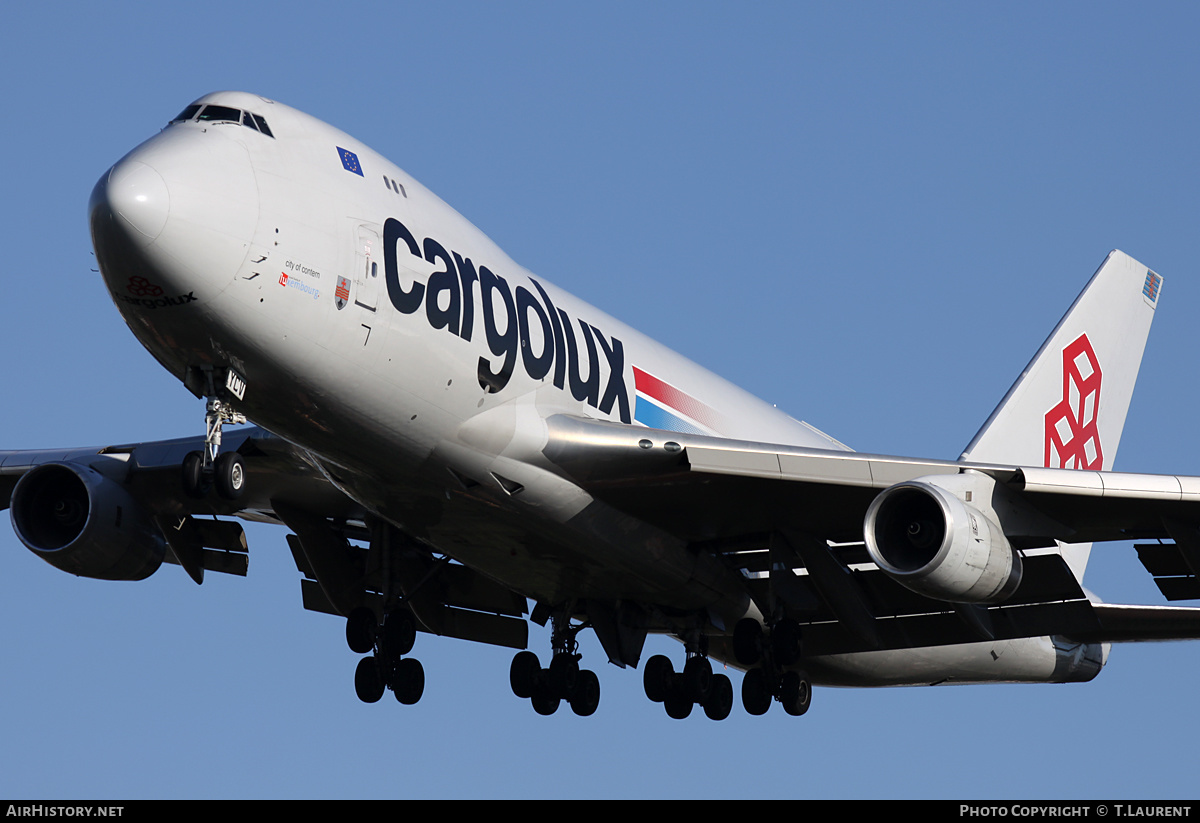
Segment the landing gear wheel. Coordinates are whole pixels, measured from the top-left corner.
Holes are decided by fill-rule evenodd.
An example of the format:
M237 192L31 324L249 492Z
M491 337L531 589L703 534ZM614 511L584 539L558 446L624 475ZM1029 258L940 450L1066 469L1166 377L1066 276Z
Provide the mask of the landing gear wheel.
M747 666L756 665L762 657L763 643L763 637L762 626L754 618L743 618L735 624L733 638L733 647L736 660L741 664Z
M409 653L415 644L416 634L416 627L410 612L405 609L400 609L386 614L383 627L384 644L388 654L398 657Z
M811 684L805 672L788 671L783 674L780 690L780 701L786 713L792 716L801 716L807 712L811 704Z
M182 462L182 483L185 494L189 497L195 499L202 499L207 495L208 485L205 481L203 469L203 458L200 451L192 451L185 456Z
M548 668L548 680L551 691L558 697L564 699L569 699L573 692L580 673L578 661L574 655L560 652L554 655Z
M669 717L679 720L687 718L690 714L695 704L685 692L678 683L670 691L664 702L666 711Z
M357 654L365 654L373 651L377 629L377 622L374 612L366 607L357 607L347 616L346 637L349 648Z
M707 657L695 656L687 659L682 675L682 681L685 695L695 703L703 705L710 694L713 680L713 674L711 664Z
M734 691L730 680L725 674L715 674L713 678L712 687L708 698L703 705L706 716L712 720L718 721L726 719L731 712L734 700Z
M218 457L215 464L214 479L218 495L226 500L235 500L240 498L246 486L247 477L244 462L240 454L236 452L225 452Z
M779 666L788 666L794 664L800 659L801 649L801 629L796 621L789 619L782 619L772 628L771 643L775 663Z
M743 706L748 714L758 716L765 714L769 709L772 697L764 670L760 668L747 671L743 678L741 690Z
M546 684L539 684L534 693L531 700L534 710L540 715L546 716L553 715L557 710L560 703L560 699L556 694L552 694Z
M525 699L533 697L535 693L538 679L541 672L540 662L535 653L528 651L522 651L515 655L510 665L510 685L515 696Z
M423 693L425 682L423 667L416 658L406 658L398 662L393 673L392 686L397 701L405 705L413 705L419 701Z
M643 682L646 695L651 701L659 703L664 702L668 695L674 676L674 670L670 659L663 655L653 655L645 664L643 678Z
M578 676L574 692L569 701L572 710L576 715L585 717L593 714L598 707L600 699L600 684L597 676L592 670L581 670Z
M355 687L357 695L362 702L371 703L377 702L382 698L385 688L384 680L377 661L374 657L370 656L360 660L355 673Z

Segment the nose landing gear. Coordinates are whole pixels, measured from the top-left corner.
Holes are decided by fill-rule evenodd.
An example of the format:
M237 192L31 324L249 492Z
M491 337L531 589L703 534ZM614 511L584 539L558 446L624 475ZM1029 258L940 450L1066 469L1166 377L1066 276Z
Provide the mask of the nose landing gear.
M241 455L236 452L220 453L223 423L240 424L247 422L245 416L235 410L232 405L219 397L209 370L206 375L206 432L204 450L190 452L184 459L182 465L182 481L185 494L194 499L203 499L214 486L220 498L231 501L240 498L245 489L247 479L245 466ZM240 399L238 388L244 393L245 383L234 371L228 370L225 389Z

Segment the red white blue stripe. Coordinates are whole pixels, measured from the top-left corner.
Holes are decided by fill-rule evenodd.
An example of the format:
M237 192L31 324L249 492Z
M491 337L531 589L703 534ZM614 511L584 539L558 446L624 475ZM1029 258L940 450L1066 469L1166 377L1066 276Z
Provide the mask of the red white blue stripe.
M725 428L725 418L709 406L674 386L634 366L636 397L634 421L651 428L703 435L719 433Z

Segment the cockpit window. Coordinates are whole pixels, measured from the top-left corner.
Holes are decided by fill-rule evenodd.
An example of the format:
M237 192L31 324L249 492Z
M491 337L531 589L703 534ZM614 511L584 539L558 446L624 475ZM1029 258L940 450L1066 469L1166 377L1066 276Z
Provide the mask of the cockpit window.
M267 124L265 119L259 115L253 114L252 116L260 131L269 137L273 137L273 134Z
M227 122L241 125L262 133L269 137L274 138L273 133L262 116L227 106L192 104L187 107L176 117L169 122L171 124L189 121L195 119L202 122Z
M172 123L190 120L197 114L201 107L199 104L191 104L184 109L180 114L170 121Z
M199 121L226 121L240 124L241 120L241 111L230 107L214 105L207 105L199 115Z

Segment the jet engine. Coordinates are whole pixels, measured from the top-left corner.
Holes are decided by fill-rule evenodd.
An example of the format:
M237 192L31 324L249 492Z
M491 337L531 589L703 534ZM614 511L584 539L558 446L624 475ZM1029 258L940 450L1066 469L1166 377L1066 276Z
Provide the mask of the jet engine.
M157 570L165 554L165 540L151 518L121 485L88 466L71 463L48 463L30 470L17 482L11 497L10 514L14 530L23 544L44 560L59 569L80 576L110 580L141 580Z
M1020 556L1011 546L1000 527L989 517L954 494L924 478L894 485L878 495L868 509L864 526L867 550L879 568L902 585L919 594L943 601L967 603L1000 603L1012 596L1021 581L1022 567Z

